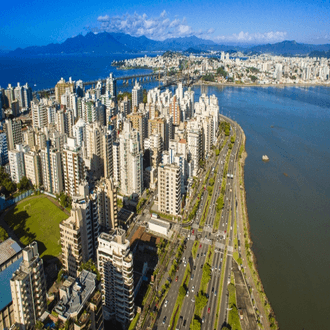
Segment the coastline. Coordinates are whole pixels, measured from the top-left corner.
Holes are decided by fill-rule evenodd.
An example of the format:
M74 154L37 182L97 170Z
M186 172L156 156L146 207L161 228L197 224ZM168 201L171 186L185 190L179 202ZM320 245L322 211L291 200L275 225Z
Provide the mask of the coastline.
M202 86L200 85L207 86L211 86L232 87L280 87L278 88L285 87L314 87L318 86L323 87L330 87L330 83L326 84L327 83L304 83L290 84L286 83L280 84L242 84L228 83L208 82L201 81L199 80L192 85L195 86Z
M272 307L266 294L258 271L257 260L252 250L253 242L251 238L250 228L246 198L246 192L244 178L244 171L245 161L248 155L245 148L246 142L246 137L244 131L239 124L237 124L241 130L243 141L242 140L243 151L238 160L238 169L239 185L238 189L240 193L238 197L239 204L238 213L240 214L239 219L241 231L243 228L244 236L244 245L241 240L241 246L243 267L246 272L243 272L244 277L249 280L249 284L252 288L252 292L258 293L254 297L255 302L263 321L262 324L264 329L280 329Z

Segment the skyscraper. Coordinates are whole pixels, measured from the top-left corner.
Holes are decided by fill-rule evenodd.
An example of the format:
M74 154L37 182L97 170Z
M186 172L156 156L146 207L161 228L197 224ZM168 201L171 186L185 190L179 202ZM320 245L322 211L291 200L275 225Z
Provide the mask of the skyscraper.
M134 292L133 269L133 256L130 250L130 244L126 237L126 232L122 229L118 228L107 233L101 233L98 239L97 266L101 276L101 287L103 303L104 317L106 319L114 319L126 326L134 317Z
M47 295L45 277L43 267L43 261L39 256L37 242L33 242L23 250L23 260L18 270L13 275L10 284L14 310L15 320L19 325L21 330L30 329L34 329L37 321L47 308L46 293Z
M64 146L62 162L63 166L63 172L65 193L72 197L73 196L79 194L79 187L78 189L79 184L83 182L84 178L84 166L81 149L77 144L75 138L68 138L67 142Z
M135 106L138 108L140 103L144 102L143 101L143 90L141 85L136 81L135 85L132 91L132 104L133 110Z
M119 154L120 158L120 189L123 195L131 195L135 193L141 196L143 191L143 156L139 146L139 135L137 131L131 128L131 124L127 119L124 123L123 131L119 135L120 150Z
M181 169L179 165L173 164L160 165L158 168L158 208L160 212L173 215L179 215L181 210Z

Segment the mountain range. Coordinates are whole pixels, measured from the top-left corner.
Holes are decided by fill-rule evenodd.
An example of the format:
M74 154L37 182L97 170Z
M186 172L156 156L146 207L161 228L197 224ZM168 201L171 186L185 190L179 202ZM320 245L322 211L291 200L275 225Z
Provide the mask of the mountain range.
M31 46L23 49L19 48L13 51L9 52L9 55L16 56L46 54L59 54L63 53L67 54L78 53L92 53L101 54L150 51L165 51L169 50L176 51L184 51L188 49L193 49L207 51L213 50L220 51L220 50L227 51L232 50L237 51L241 51L247 54L264 53L268 53L276 55L307 55L313 52L326 52L330 51L330 44L318 45L297 43L296 41L284 41L279 43L262 45L248 46L218 45L213 41L199 38L195 36L187 37L165 39L164 41L158 41L150 39L144 36L139 37L135 37L122 33L112 33L104 32L95 34L91 32L84 35L79 35L68 39L62 43L58 44L53 43L45 46Z

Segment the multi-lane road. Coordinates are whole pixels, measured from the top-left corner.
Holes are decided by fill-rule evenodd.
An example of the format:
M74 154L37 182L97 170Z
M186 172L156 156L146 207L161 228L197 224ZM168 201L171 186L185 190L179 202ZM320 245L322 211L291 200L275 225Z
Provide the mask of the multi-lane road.
M211 269L211 279L208 285L207 293L208 299L207 305L202 312L202 329L214 329L216 316L218 313L218 329L221 329L223 323L227 321L227 285L230 278L234 236L233 238L234 214L237 205L236 200L236 184L232 183L238 178L232 178L226 177L226 189L224 197L224 207L222 212L218 231L214 227L214 222L216 214L216 202L220 194L223 181L223 173L227 155L229 150L228 147L231 136L236 135L236 139L230 155L227 173L234 175L237 162L240 145L242 138L242 134L240 129L235 122L234 122L225 117L222 118L230 122L232 128L229 137L228 142L220 152L219 156L214 158L209 159L210 169L214 167L217 171L213 188L213 193L208 206L208 211L202 231L198 231L208 197L207 191L204 192L200 205L190 231L190 237L183 255L191 264L191 278L188 285L188 291L183 303L177 323L172 325L172 329L188 329L194 317L194 312L196 295L199 291L203 272L203 268L208 252L209 246L214 246L214 254ZM170 321L178 294L180 286L182 282L185 270L184 264L182 262L160 311L155 329L167 329L170 325ZM199 240L197 255L193 260L192 251L193 244L195 240ZM225 265L223 288L220 279L223 265ZM220 309L217 312L218 300L221 290L220 305ZM223 144L224 138L218 142L219 147ZM230 211L231 213L231 222L228 227ZM179 281L175 281L177 275Z

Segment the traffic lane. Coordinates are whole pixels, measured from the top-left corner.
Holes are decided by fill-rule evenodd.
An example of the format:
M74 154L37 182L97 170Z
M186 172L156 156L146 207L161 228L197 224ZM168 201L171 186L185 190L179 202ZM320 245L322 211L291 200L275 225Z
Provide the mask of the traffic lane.
M163 320L166 315L167 319L165 323L166 325L170 320L169 318L171 317L177 297L182 280L183 276L184 276L185 268L182 263L179 266L179 270L177 271L174 279L172 282L171 286L164 302L167 300L168 300L168 304L167 307L164 307L164 303L163 304L161 308L161 312L159 318L158 324L163 326ZM184 257L188 258L191 253L191 250L194 242L189 240L186 245L187 247L184 251L182 258ZM175 281L176 276L178 276L178 281Z

